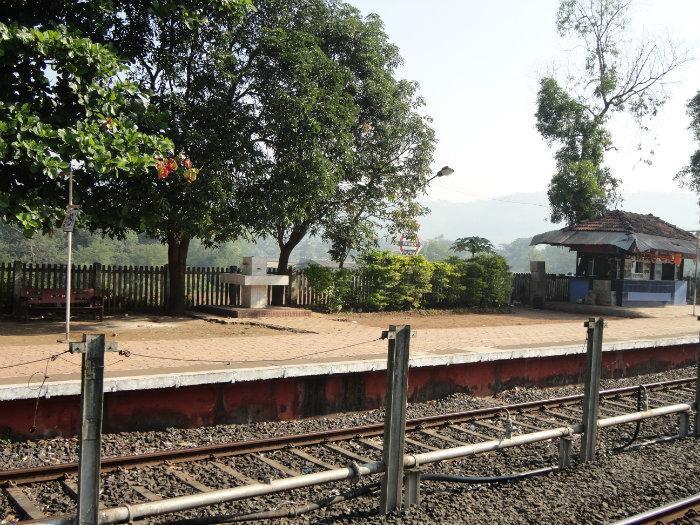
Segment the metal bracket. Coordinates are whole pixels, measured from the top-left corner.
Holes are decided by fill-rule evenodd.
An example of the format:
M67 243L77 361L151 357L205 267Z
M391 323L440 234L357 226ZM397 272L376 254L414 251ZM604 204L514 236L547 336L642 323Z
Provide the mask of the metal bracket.
M381 333L381 339L387 339L392 340L396 338L396 331L383 330ZM412 330L410 336L411 334L411 338L413 338L417 337L417 331Z
M69 349L70 353L74 354L79 353L85 353L87 348L85 342L69 342ZM105 346L104 348L105 352L118 352L118 346L116 341L105 341Z

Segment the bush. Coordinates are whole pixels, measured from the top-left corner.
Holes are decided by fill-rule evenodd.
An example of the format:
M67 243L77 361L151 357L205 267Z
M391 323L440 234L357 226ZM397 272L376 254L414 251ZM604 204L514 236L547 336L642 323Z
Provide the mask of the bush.
M360 257L357 271L364 282L362 289L353 289L353 273L344 269L336 270L316 265L309 267L305 273L312 288L319 294L327 294L328 300L327 306L330 311L338 311L344 308L359 307L372 311L413 309L431 306L436 307L469 307L496 308L509 304L512 280L506 260L497 254L480 254L468 260L452 257L444 261L431 263L421 256L405 256L385 251L374 250Z
M482 283L480 306L487 307L497 307L508 305L510 301L512 286L512 276L506 260L502 256L494 254L480 254L467 261L479 265L482 269L481 279Z
M403 310L419 307L424 294L430 292L431 286L432 265L423 256L416 256L408 257L385 251L374 250L366 253L359 260L360 273L367 282L367 291L363 299L362 306L370 310Z
M329 311L333 312L337 312L348 306L352 301L352 273L346 269L334 269L313 264L303 272L311 286L317 294L327 294L327 301L326 306Z

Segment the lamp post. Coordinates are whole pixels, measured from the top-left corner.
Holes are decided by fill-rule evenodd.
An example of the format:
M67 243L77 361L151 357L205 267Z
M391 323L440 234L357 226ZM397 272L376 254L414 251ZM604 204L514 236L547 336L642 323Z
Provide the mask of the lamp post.
M434 179L446 176L448 176L454 173L454 169L448 166L445 166L442 168L434 175L427 180L426 183L428 183Z

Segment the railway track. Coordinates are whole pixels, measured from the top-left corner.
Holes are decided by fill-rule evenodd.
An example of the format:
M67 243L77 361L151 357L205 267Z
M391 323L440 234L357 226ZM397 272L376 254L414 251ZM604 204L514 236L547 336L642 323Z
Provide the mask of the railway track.
M381 460L383 423L318 432L182 449L174 449L144 454L103 458L102 465L103 484L109 484L110 476L119 477L119 496L103 497L105 507L158 500L175 495L205 493L221 487L244 486L334 469L351 464L365 464ZM406 454L414 454L484 442L576 424L581 421L581 395L576 395L419 418L407 421ZM24 520L45 520L51 515L67 514L74 511L77 493L76 462L38 467L0 471L0 487L11 508L4 511ZM601 391L600 418L612 417L635 412L641 409L661 407L676 403L695 403L695 377ZM151 476L139 476L138 472L157 472Z
M700 524L700 493L674 502L616 522L612 525L683 525Z

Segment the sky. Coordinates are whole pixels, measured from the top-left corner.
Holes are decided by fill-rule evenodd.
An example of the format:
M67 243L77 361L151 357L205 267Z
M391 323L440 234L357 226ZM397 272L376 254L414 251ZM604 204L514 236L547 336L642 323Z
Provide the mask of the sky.
M433 181L427 200L468 201L511 194L545 190L554 170L553 153L535 129L535 106L539 77L552 71L561 71L570 49L556 34L555 15L559 0L432 0L348 0L364 13L376 13L381 16L391 41L399 46L405 62L400 72L402 77L419 82L426 104L426 113L432 117L437 139L434 170L447 164L456 170L453 176ZM677 73L668 89L670 97L650 126L648 134L642 134L633 119L617 118L611 124L616 149L606 156L606 162L622 181L622 192L652 191L657 192L682 191L672 178L685 164L697 145L693 144L685 104L700 88L700 0L639 0L633 15L636 30L646 35L669 36L696 58ZM654 149L653 164L646 165L637 148L643 135L644 152Z

